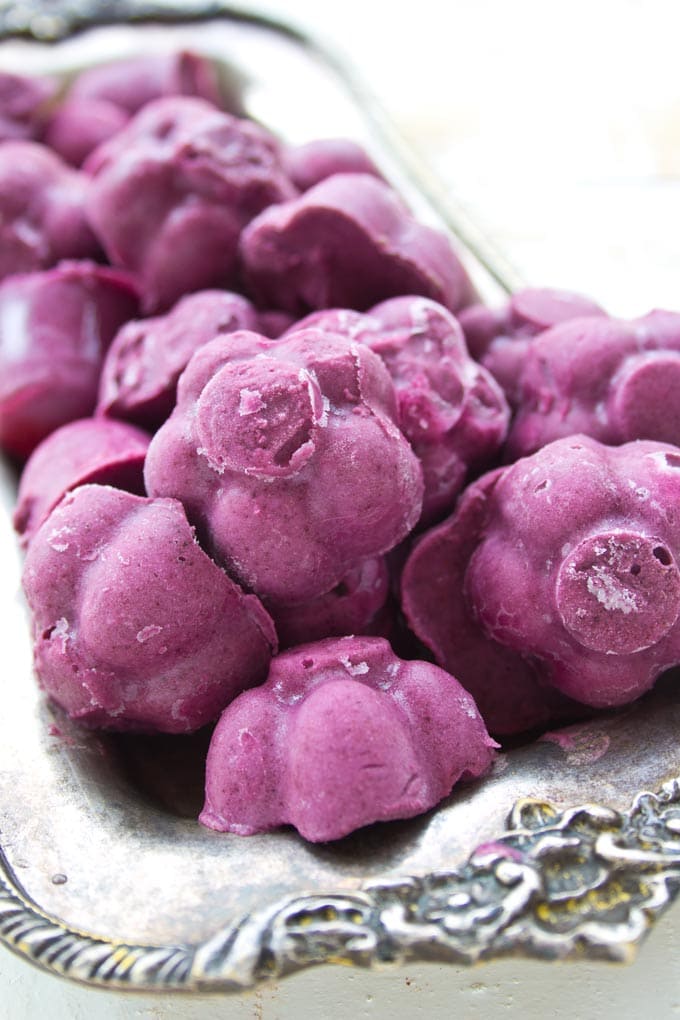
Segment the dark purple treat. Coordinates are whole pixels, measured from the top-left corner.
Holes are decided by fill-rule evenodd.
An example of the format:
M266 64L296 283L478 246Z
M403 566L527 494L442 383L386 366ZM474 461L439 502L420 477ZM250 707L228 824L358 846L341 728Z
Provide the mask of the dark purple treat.
M178 95L199 97L216 106L221 105L220 89L215 67L208 59L187 51L177 53L148 55L113 62L82 71L74 81L69 91L69 100L107 102L116 105L130 117L148 103L159 98Z
M513 684L523 659L541 678L568 696L594 707L620 706L641 696L664 670L680 663L680 521L668 511L680 501L680 449L670 445L643 441L609 448L586 436L573 436L549 444L533 455L482 479L462 502L457 514L423 539L412 552L402 578L403 608L414 630L442 661L440 647L446 648L446 666L458 670L464 686L469 679L458 661L457 643L482 672L490 655L511 659L505 684Z
M388 569L384 557L374 557L364 561L349 572L338 585L329 592L307 602L269 605L265 600L265 605L274 621L281 648L287 648L297 645L343 635L371 634L383 636L391 623L389 615L384 612L390 589Z
M258 323L256 331L268 338L273 339L277 339L294 326L295 319L288 313L277 310L267 310L259 312L258 317Z
M445 235L417 223L399 197L385 183L368 174L336 174L307 191L301 198L265 210L242 232L241 249L247 280L260 303L300 314L310 310L337 307L364 310L385 299L406 294L429 296L454 311L474 299L470 280Z
M49 267L62 259L95 257L99 252L99 246L85 218L84 205L89 179L68 166L45 146L28 140L0 144L0 279L10 275Z
M422 473L419 462L395 422L396 406L392 383L381 360L368 347L309 328L275 342L245 331L218 339L198 350L180 379L176 409L151 442L145 468L147 491L154 495L171 495L181 500L215 558L246 587L274 603L306 602L330 591L363 560L386 553L409 533L419 517L422 499Z
M94 149L120 131L128 122L129 116L122 108L109 101L98 99L72 99L62 103L49 119L45 131L44 140L64 161L79 168Z
M548 442L578 431L613 445L637 439L648 439L680 445L680 313L655 311L636 320L626 321L601 318L578 319L548 330L535 340L519 378L521 402L508 437L507 456L513 459L533 452Z
M518 381L533 339L546 330L560 323L586 316L605 316L605 312L589 298L574 292L545 288L528 288L516 292L502 308L492 309L482 305L473 305L461 311L459 318L470 354L487 368L501 385L513 406L518 404Z
M41 129L46 106L56 93L58 87L56 80L46 77L29 77L0 71L0 142L11 140L28 140L36 138Z
M279 146L273 136L253 122L240 120L199 99L176 97L149 102L116 136L93 152L83 168L93 176L88 203L89 219L110 260L136 273L140 280L145 311L166 309L185 293L215 286L227 286L235 280L238 239L243 226L265 207L290 198L297 192L282 168Z
M310 842L334 840L372 822L412 817L430 809L449 794L455 782L477 778L489 770L494 748L472 699L452 676L426 662L398 660L384 639L347 637L302 646L274 658L266 684L237 698L223 714L213 735L207 759L205 806L199 821L214 829L249 835L290 823Z
M16 458L25 459L38 443L59 426L91 414L95 407L100 371L106 350L120 325L138 313L137 294L126 274L87 262L66 262L51 270L14 276L0 284L0 446Z
M344 138L327 138L314 140L297 146L291 146L284 150L284 164L293 183L302 191L306 191L323 180L337 173L368 173L381 179L382 175L364 149L355 142Z
M421 523L430 523L450 510L471 469L486 467L505 439L509 418L509 410L502 391L491 375L468 356L461 330L454 316L440 305L426 298L403 297L387 300L364 314L347 310L330 310L313 313L293 329L309 326L346 335L368 346L383 359L394 384L399 408L399 424L422 464L425 488Z
M256 597L244 594L202 551L177 501L145 499L105 486L87 484L67 494L32 540L25 562L24 587L33 618L35 668L42 687L72 717L89 726L111 729L187 733L209 723L240 691L264 680L276 640L271 620Z
M203 291L182 298L167 315L127 322L116 335L106 356L101 376L97 412L106 416L128 420L154 431L167 419L175 404L177 381L195 351L213 338L242 329L256 329L260 319L250 302L239 295L224 291Z
M36 447L21 474L16 507L13 520L23 546L27 546L37 530L65 493L78 486L88 483L109 485L140 495L144 494L143 465L150 438L145 432L125 423L92 418L72 422L56 430Z

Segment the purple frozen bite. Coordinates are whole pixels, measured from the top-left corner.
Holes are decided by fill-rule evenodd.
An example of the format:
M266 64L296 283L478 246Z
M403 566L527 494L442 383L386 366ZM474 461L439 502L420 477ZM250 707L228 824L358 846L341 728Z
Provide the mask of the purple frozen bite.
M380 178L382 175L364 149L353 140L342 138L325 138L315 140L296 146L291 146L284 150L284 164L293 182L301 191L305 191L336 173L368 173Z

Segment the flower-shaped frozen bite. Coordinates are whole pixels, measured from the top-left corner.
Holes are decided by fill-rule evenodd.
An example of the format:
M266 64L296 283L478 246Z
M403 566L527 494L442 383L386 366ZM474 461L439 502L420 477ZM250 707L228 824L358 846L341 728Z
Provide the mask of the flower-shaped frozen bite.
M145 468L147 491L154 495L171 495L181 500L215 558L245 586L278 603L306 601L328 592L364 559L387 552L406 536L419 517L422 499L422 471L415 455L395 423L396 409L393 387L381 359L365 346L309 328L274 342L244 331L211 342L196 353L179 382L176 409L151 442Z
M260 303L297 313L331 307L344 307L363 310L378 302L397 295L414 294L430 297L454 311L473 300L473 291L466 273L446 236L417 222L394 191L372 174L335 174L305 192L302 197L265 210L242 232L241 249L247 279Z
M645 692L663 670L680 662L680 521L668 510L680 502L680 448L645 441L609 448L585 436L574 436L547 445L535 454L482 479L473 489L478 503L476 510L469 495L453 517L423 538L411 554L402 577L402 603L412 627L431 648L446 647L446 667L456 672L458 640L472 662L475 652L482 663L490 655L509 655L537 670L539 678L580 702L597 707L625 704ZM477 517L471 533L461 523L464 513ZM465 670L457 671L462 683L466 684Z
M33 618L35 664L39 681L48 694L73 717L86 724L109 729L190 732L211 721L237 693L264 679L276 640L271 620L256 597L244 594L200 549L179 502L141 498L106 486L85 485L68 494L47 519L29 546L24 572L24 587Z
M364 314L347 310L329 310L313 313L293 329L309 326L346 335L367 345L382 358L394 383L399 409L399 424L422 464L425 487L421 523L429 523L452 508L455 497L462 488L470 468L483 469L500 448L508 428L509 410L503 392L490 373L469 357L461 330L455 318L444 307L429 299L409 296L389 299Z
M282 168L279 146L273 136L254 123L231 116L200 99L177 97L151 101L114 137L94 151L83 168L93 175L88 201L88 217L110 260L139 274L146 311L167 308L184 293L218 285L227 285L234 276L238 240L242 227L266 206L293 197L297 192Z
M177 380L196 350L217 336L241 329L256 329L259 319L252 305L240 295L225 291L202 291L182 298L167 315L128 322L121 328L109 348L101 373L98 413L131 421L153 430L157 429L172 411L175 401Z
M62 259L95 257L99 252L99 246L86 220L84 208L89 179L66 164L45 146L29 141L9 141L0 144L0 280L10 274L27 272L51 266Z
M54 429L68 422L91 414L95 406L101 368L106 349L122 323L138 313L137 294L127 274L88 262L66 262L51 270L13 276L0 284L0 446L17 458L27 457L36 445Z
M507 447L508 457L513 459L533 452L546 443L575 432L583 432L605 443L618 444L637 439L651 439L680 445L680 313L658 310L632 321L597 318L578 319L546 331L533 342L519 378L521 402L509 433Z
M472 699L453 677L429 663L399 660L383 639L346 637L302 646L274 658L266 684L238 698L222 715L212 739L207 761L206 802L199 820L214 829L248 835L289 823L308 840L318 842L337 839L368 823L415 816L431 808L448 794L456 781L481 776L490 766L494 748Z

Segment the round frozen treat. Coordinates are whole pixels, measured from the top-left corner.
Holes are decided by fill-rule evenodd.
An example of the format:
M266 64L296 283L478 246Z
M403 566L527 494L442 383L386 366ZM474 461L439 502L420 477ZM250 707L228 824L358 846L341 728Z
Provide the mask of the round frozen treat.
M11 274L26 272L48 267L62 259L95 257L99 252L99 246L86 220L84 208L89 179L67 165L47 147L32 141L9 141L0 145L0 279Z
M179 381L176 410L153 438L144 468L148 493L172 496L182 501L213 556L246 587L275 603L303 602L327 593L364 560L387 552L407 535L421 514L423 471L397 424L394 389L381 359L365 346L309 328L274 342L245 331L211 341L196 353Z
M129 116L122 108L109 101L101 99L67 99L50 116L43 136L46 144L68 163L79 168L93 150L113 136L127 124Z
M387 565L384 557L373 557L364 561L350 571L340 583L329 592L309 601L298 603L264 603L274 621L281 648L285 648L333 637L362 634L384 634L391 622L390 617L383 612L390 592L390 583Z
M39 444L29 458L21 475L13 521L23 546L27 546L37 530L65 493L78 486L88 483L105 484L140 495L144 494L143 465L150 438L146 433L128 424L99 418L87 418L68 423L52 433Z
M462 570L451 581L452 599L464 602L484 634L494 643L533 663L543 679L570 697L597 708L629 703L650 688L663 670L680 663L680 523L667 510L680 500L680 450L672 445L641 441L611 448L585 436L574 436L553 442L501 472L489 486L484 522L476 541L467 543ZM409 566L404 573L404 609L416 626L426 612L409 592ZM423 552L414 549L412 570L423 572Z
M609 444L618 444L638 439L650 439L680 445L680 313L656 311L638 319L627 321L592 317L574 320L546 331L534 340L519 378L520 404L508 437L507 456L513 458L530 454L546 443L578 431Z
M579 293L551 288L525 288L514 293L503 307L492 309L479 305L473 305L461 311L459 319L470 354L488 369L501 385L513 407L519 402L518 385L520 376L533 339L549 328L576 318L602 316L606 314L593 300Z
M107 353L102 370L97 411L102 415L129 420L154 432L165 421L175 405L177 381L195 351L213 338L242 329L255 329L260 319L252 305L243 297L232 292L212 290L185 296L166 315L127 322L116 335Z
M100 371L106 349L122 323L138 313L137 293L127 274L88 262L64 262L54 269L10 277L0 285L0 446L17 458L26 458L38 443L59 426L91 414L95 407Z
M534 663L523 658L519 652L491 638L480 625L473 605L467 597L466 577L471 555L485 536L494 486L503 473L501 469L489 473L467 487L451 517L422 535L410 553L401 574L401 604L409 627L432 653L440 666L454 674L472 695L490 732L499 739L573 721L582 713L582 709L547 683Z
M48 77L32 77L4 72L0 72L0 142L11 140L27 140L36 138L41 129L46 106L57 92L58 85L55 79Z
M454 311L473 300L473 288L446 235L418 223L391 187L371 174L334 174L309 190L299 198L267 209L253 220L243 232L240 245L246 278L259 303L299 314L315 309L341 307L364 310L387 298L405 294L429 296Z
M308 841L323 842L340 838L372 822L412 817L430 809L448 795L456 781L475 779L489 770L495 745L488 735L473 701L453 677L427 662L399 660L384 639L346 637L300 646L273 659L266 684L237 698L222 715L212 738L207 760L205 805L199 821L214 829L248 835L291 823Z
M149 102L162 97L179 95L199 97L217 106L221 104L220 89L215 65L207 59L189 51L181 51L167 54L152 54L110 62L84 70L75 78L69 91L68 100L105 102L113 104L130 116L136 113Z
M215 286L227 286L235 279L238 238L244 225L269 204L289 199L297 193L282 167L279 146L273 136L253 122L237 119L200 99L177 97L151 101L125 127L87 159L84 169L93 176L88 199L88 217L110 260L138 274L145 312L166 309L185 293Z
M256 597L244 594L201 550L179 502L147 499L101 485L85 485L67 494L37 532L26 555L23 582L32 617L35 666L40 685L70 716L87 725L109 729L187 733L209 723L240 691L263 680L276 642L272 621Z
M284 164L292 181L301 191L305 191L336 173L368 173L381 179L382 175L364 149L354 141L343 138L322 138L284 149Z
M425 490L420 524L430 523L450 511L471 470L484 469L500 449L507 432L510 412L501 388L488 371L469 357L461 329L453 315L441 305L427 298L406 296L387 300L364 314L348 310L327 310L313 313L292 329L310 326L330 332L342 333L370 347L385 363L394 385L399 409L399 425L422 464Z

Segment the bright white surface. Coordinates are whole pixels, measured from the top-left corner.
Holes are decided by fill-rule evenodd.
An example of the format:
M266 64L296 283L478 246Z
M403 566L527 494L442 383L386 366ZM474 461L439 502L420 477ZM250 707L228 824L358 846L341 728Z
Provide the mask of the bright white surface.
M675 0L575 0L559 6L534 0L459 0L453 5L434 0L397 4L379 0L348 0L335 4L289 0L259 4L260 8L321 30L349 54L411 139L501 243L530 282L584 289L619 314L638 314L653 305L678 308L680 270L680 82L677 55L680 7ZM661 920L631 967L591 963L560 965L508 960L469 970L431 965L371 974L336 967L310 971L241 998L159 998L102 993L60 982L0 949L0 1020L211 1020L218 1017L259 1020L367 1018L479 1018L581 1020L666 1020L680 1015L680 903Z

